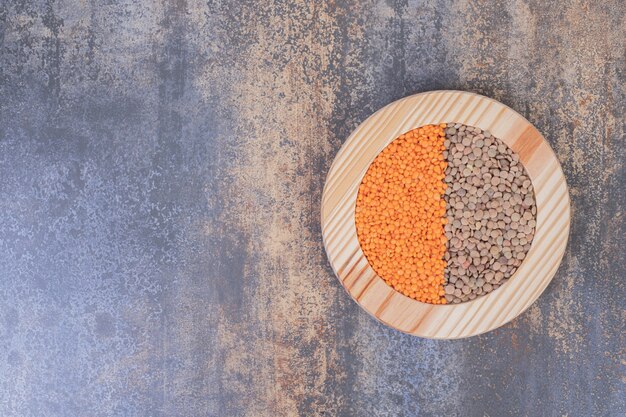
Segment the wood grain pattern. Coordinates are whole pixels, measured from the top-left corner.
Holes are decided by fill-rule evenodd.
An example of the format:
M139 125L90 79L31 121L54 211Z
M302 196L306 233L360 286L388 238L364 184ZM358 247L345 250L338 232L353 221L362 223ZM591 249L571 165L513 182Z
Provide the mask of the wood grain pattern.
M508 107L494 100L471 93L456 91L435 91L410 96L387 105L372 115L354 131L338 153L328 175L323 193L321 214L324 243L332 267L342 284L353 298L369 313L382 322L401 331L423 337L449 339L473 336L496 328L515 318L536 300L556 273L567 244L570 222L570 204L565 178L556 156L541 134L523 117ZM529 254L514 275L498 290L469 302L452 305L429 305L409 298L395 291L376 275L365 258L358 242L354 216L358 187L370 164L387 145L402 133L424 125L444 122L462 123L489 131L518 153L533 182L537 206L537 229Z

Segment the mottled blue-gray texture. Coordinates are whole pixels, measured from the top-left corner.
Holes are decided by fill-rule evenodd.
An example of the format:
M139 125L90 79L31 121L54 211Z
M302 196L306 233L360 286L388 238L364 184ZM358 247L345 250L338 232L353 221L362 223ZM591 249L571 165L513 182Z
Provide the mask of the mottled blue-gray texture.
M0 0L0 417L201 416L623 416L625 412L625 239L626 177L624 150L626 5L622 0L371 1L115 0ZM528 311L506 326L482 336L456 341L430 341L398 333L369 318L348 296L334 276L324 254L319 223L321 189L333 157L352 129L379 107L408 94L435 89L462 89L492 96L519 111L544 133L561 160L571 193L573 217L570 241L563 263L549 288Z

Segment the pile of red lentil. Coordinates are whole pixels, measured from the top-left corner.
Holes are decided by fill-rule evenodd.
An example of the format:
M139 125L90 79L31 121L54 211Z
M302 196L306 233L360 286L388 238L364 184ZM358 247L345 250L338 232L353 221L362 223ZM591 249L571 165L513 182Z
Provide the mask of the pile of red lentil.
M375 272L397 291L418 301L434 304L458 303L471 300L495 290L511 277L528 252L534 233L536 209L532 184L517 155L500 140L477 128L453 123L419 127L401 135L387 146L373 161L363 179L358 192L356 208L356 224L358 239L364 254Z

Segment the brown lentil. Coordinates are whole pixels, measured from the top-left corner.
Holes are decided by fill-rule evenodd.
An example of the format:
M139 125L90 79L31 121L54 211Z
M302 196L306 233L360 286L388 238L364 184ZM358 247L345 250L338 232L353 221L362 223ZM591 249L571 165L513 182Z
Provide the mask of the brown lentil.
M504 143L490 134L474 127L454 125L453 129L446 129L446 143L450 144L450 151L447 156L446 181L451 181L454 185L447 188L444 197L447 204L446 214L448 221L444 228L446 235L450 238L445 256L448 261L445 271L445 298L450 303L458 303L470 300L495 290L514 274L529 250L534 234L536 208L532 183L517 155ZM461 288L457 277L462 277ZM455 285L460 291L452 290Z

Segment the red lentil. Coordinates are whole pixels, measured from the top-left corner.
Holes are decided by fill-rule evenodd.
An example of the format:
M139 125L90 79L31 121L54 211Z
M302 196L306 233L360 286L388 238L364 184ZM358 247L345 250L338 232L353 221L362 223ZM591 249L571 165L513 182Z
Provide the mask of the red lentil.
M356 227L360 244L365 255L375 272L397 291L419 301L436 304L445 304L444 271L447 263L443 260L447 242L444 231L446 205L443 195L447 186L444 181L447 164L443 156L446 124L419 127L401 135L387 146L375 159L366 173L359 188L356 207Z

